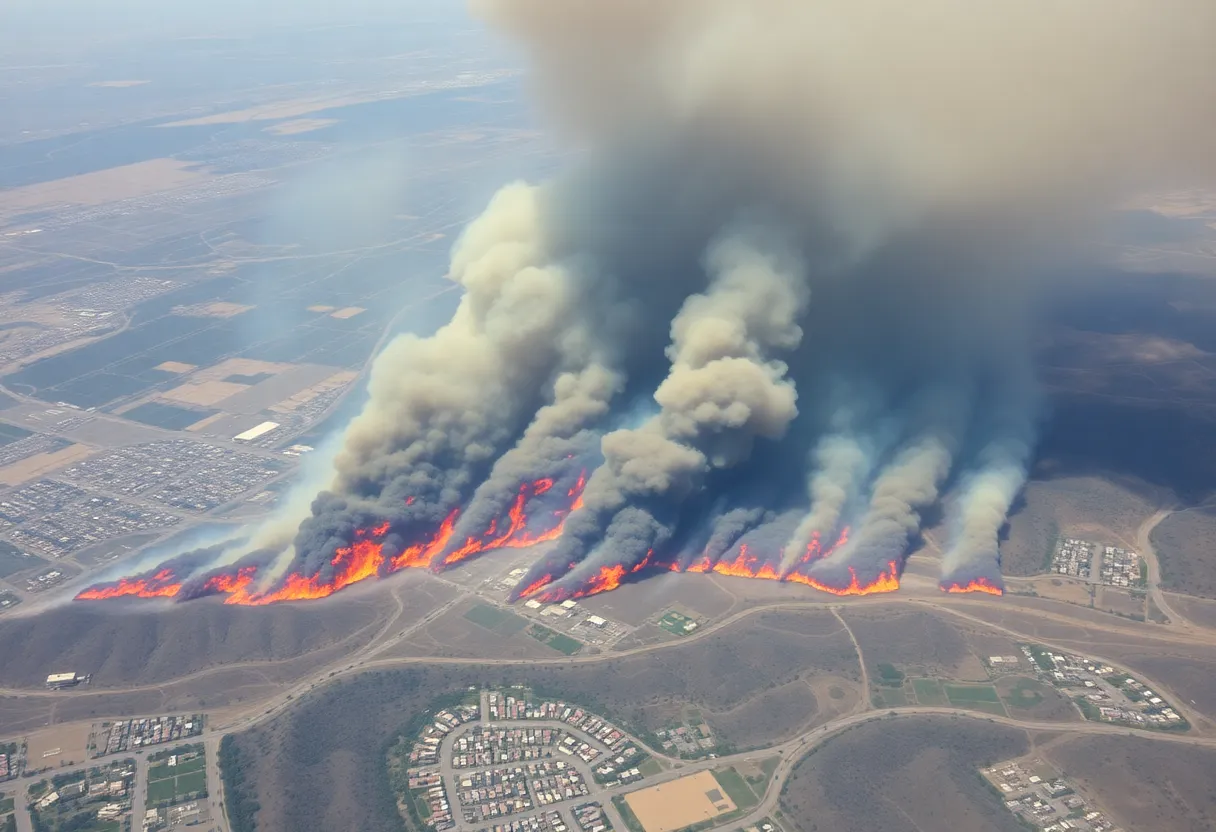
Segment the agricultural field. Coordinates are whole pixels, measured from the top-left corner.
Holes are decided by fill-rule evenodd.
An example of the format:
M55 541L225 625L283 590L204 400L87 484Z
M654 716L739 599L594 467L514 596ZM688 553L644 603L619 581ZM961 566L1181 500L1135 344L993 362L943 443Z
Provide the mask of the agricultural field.
M994 686L990 685L983 686L944 684L945 694L951 705L977 710L1006 717L1007 713Z
M207 791L204 748L202 744L194 744L160 752L149 760L147 795L147 807L152 808L168 806L205 796Z
M464 618L488 630L507 636L520 632L527 627L527 622L519 616L511 612L484 603L480 603L472 607L464 613Z
M583 647L582 643L570 637L540 625L535 624L528 628L528 634L538 641L566 655L572 655L576 653Z

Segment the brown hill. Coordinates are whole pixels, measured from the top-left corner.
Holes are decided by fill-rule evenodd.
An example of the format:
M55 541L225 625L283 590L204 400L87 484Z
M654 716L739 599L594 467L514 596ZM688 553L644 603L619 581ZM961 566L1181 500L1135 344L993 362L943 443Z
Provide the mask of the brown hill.
M370 638L382 613L365 599L343 599L343 603L323 603L262 608L226 607L212 600L152 608L138 603L72 604L37 615L0 621L0 667L4 667L5 687L41 687L49 673L70 671L93 674L93 688L120 688L161 682L213 667L288 659L312 652L346 639Z

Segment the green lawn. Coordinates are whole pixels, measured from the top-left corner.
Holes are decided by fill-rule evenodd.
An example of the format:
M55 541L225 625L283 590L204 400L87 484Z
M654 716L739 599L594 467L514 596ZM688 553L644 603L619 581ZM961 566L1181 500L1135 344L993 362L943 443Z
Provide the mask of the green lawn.
M154 781L148 783L147 792L147 803L149 807L163 803L172 801L176 795L175 782L173 778Z
M949 702L938 680L929 678L918 678L911 681L918 703L923 706L936 707L947 706Z
M738 771L732 767L712 772L715 778L739 810L750 808L758 802L755 794Z
M649 758L638 766L640 772L643 777L650 777L661 773L662 768L658 761L652 758Z
M465 618L486 629L506 635L511 635L521 631L527 626L527 622L519 616L511 612L486 604L478 604L463 614Z
M528 634L537 640L566 655L572 655L577 652L583 647L582 643L566 635L562 634L543 626L534 624L528 630Z
M147 792L147 805L151 807L168 802L178 801L189 795L200 793L206 789L206 772L200 767L188 767L185 771L177 772L178 767L156 766L156 772L163 775L153 778L150 770ZM163 773L166 769L171 773L166 778Z
M947 696L951 703L956 705L976 702L993 703L1000 704L1000 699L995 689L992 685L984 686L956 685L946 684L945 691Z
M645 830L630 808L622 795L617 795L612 797L612 801L630 832L645 832Z
M658 623L660 627L675 635L683 637L688 635L695 631L695 626L692 630L686 629L686 625L691 622L695 623L694 619L677 612L671 611L660 618Z
M902 688L888 688L884 687L874 689L872 698L876 707L902 707L908 704L906 696Z
M1036 689L1036 683L1026 679L1019 679L1006 695L1006 701L1010 706L1022 708L1030 708L1043 703L1044 696Z
M880 684L891 687L897 687L901 686L906 675L890 663L878 663L877 668L880 679Z
M946 684L944 688L951 705L962 707L1002 716L1008 715L994 687L990 685L986 686L954 685Z
M183 795L197 793L204 791L206 787L206 774L202 771L197 771L178 776L176 780L177 783L176 790L179 795Z
M150 768L148 774L148 781L152 782L165 779L171 779L175 774L175 768L170 766L166 763L161 763Z
M0 814L8 813L13 811L15 806L15 802L14 798L8 797L0 798Z

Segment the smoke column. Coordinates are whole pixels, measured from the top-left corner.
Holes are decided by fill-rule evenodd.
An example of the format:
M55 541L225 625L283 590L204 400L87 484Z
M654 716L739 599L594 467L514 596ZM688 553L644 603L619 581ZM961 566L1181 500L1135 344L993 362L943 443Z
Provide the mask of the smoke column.
M955 500L951 538L941 566L942 588L955 591L971 586L996 593L1003 589L1000 573L999 535L1014 500L1024 484L1034 442L1034 410L1025 405L1035 399L1032 374L1027 366L1019 364L1003 373L989 409L989 417L982 431L987 435L969 472L964 476Z
M794 350L803 336L798 321L810 297L801 258L772 232L750 221L716 241L707 253L705 267L711 278L706 292L689 297L671 323L670 371L654 394L660 411L638 429L613 431L602 438L604 462L590 478L577 526L572 525L557 555L581 562L590 543L598 546L588 561L571 576L576 582L604 567L623 566L630 570L670 537L671 523L644 504L651 500L678 503L701 485L703 475L712 467L727 468L746 459L756 438L780 439L797 413L796 392L786 376L787 366L773 355Z
M1216 182L1215 4L1193 0L978 3L973 0L615 0L474 0L474 11L524 48L542 111L574 152L566 169L545 185L508 184L463 234L452 251L450 275L466 292L452 320L431 337L401 336L375 360L366 407L343 435L332 473L288 544L281 524L244 535L254 546L275 548L286 569L250 601L317 597L409 565L435 568L504 539L499 526L510 523L514 545L540 538L514 534L530 499L561 524L540 536L561 538L538 557L519 593L549 584L559 595L607 590L647 563L671 563L674 540L707 540L747 571L828 587L891 589L926 508L945 502L952 528L942 583L1000 587L998 536L1032 455L1038 402L1029 368L1034 302L1070 264L1089 258L1109 207L1146 192ZM809 564L800 560L815 535L848 526L848 542ZM833 397L829 379L846 379L865 395ZM571 482L591 469L585 490Z

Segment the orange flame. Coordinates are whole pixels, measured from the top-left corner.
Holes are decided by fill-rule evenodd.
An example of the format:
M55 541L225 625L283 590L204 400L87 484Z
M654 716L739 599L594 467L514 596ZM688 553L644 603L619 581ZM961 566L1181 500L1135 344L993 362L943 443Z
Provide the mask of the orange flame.
M454 509L448 514L433 537L428 541L421 542L408 547L392 559L389 569L393 572L406 568L422 568L429 567L434 559L444 551L451 539L459 513L459 509Z
M853 566L847 567L851 577L850 583L843 587L830 585L816 579L812 576L796 572L789 574L786 579L792 582L799 583L840 597L869 595L895 591L899 589L899 576L897 561L889 561L887 570L880 572L878 576L868 583L862 585Z
M122 578L111 584L96 585L85 589L76 596L75 600L104 600L123 597L156 598L170 598L176 596L182 588L182 584L176 580L174 572L168 568L163 568L150 577Z
M530 498L547 493L555 485L552 479L544 478L529 484L522 485L508 512L509 525L505 532L497 533L497 519L493 520L485 532L480 537L469 537L461 547L449 553L441 563L446 566L457 563L476 554L503 548L523 548L560 538L569 511L555 512L561 519L557 526L533 536L525 532L528 520L524 510ZM580 498L584 477L580 476L578 483L571 490L569 496Z
M521 598L527 598L538 593L553 581L553 575L547 574L541 577L524 589L519 596Z
M571 597L580 598L613 590L619 587L627 571L625 565L602 566L598 573L583 587L573 593Z
M953 594L958 593L972 593L977 592L1001 597L1004 593L1004 589L984 577L980 576L969 581L964 585L957 582L940 585L942 591Z
M245 591L252 582L258 570L256 566L245 566L238 569L236 574L222 574L216 575L206 580L203 585L203 591L214 593L231 594Z

